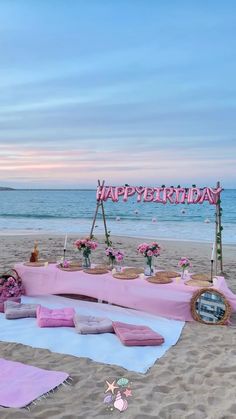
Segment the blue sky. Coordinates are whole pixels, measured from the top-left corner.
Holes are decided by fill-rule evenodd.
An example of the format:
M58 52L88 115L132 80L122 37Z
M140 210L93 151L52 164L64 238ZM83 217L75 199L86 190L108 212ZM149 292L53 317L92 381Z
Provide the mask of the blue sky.
M236 65L236 3L232 1L118 0L69 0L1 0L0 31L0 185L19 187L95 187L98 178L105 179L108 184L140 184L149 185L170 184L197 185L214 184L219 178L226 187L236 187L236 87L235 83Z

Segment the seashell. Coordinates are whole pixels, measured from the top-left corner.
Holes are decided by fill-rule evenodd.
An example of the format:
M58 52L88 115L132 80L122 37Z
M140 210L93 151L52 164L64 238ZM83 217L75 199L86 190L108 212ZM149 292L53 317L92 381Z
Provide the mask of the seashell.
M128 384L129 380L126 378L123 377L121 378L117 381L117 385L124 387Z
M113 401L113 397L112 394L109 394L105 396L104 401L105 404L109 404Z
M122 411L126 410L128 406L128 403L126 399L122 399L120 391L118 391L117 394L114 404L114 407L121 412Z

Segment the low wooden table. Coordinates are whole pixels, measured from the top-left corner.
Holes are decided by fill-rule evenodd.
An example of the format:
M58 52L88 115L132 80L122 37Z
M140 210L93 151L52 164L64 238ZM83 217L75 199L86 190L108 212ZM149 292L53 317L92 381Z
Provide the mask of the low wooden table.
M145 279L139 277L133 280L123 280L115 279L110 272L102 275L92 275L82 271L72 272L66 272L59 269L54 264L50 264L46 267L34 267L26 266L22 263L18 263L14 266L23 281L25 289L27 295L31 296L53 294L61 295L66 294L81 295L121 306L140 310L164 317L180 320L189 321L193 321L190 309L190 301L194 292L199 289L198 287L186 286L181 279L173 279L173 282L168 284L154 284L150 283ZM234 310L236 310L236 297L227 286L224 277L218 277L217 286L213 287L224 293Z

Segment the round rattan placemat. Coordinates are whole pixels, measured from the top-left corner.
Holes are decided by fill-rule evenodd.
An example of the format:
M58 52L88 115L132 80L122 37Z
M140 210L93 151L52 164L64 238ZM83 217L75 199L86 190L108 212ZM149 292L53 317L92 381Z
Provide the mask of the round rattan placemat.
M116 272L118 273L114 273L112 276L117 279L126 280L132 280L138 278L139 276L138 274L132 273L120 272Z
M108 270L103 268L99 268L95 267L96 268L88 268L84 269L84 272L90 274L105 274L109 272Z
M41 267L45 266L45 262L24 262L25 267L26 266L33 267Z
M172 271L159 271L157 272L156 272L155 276L159 278L163 278L161 277L167 278L165 277L170 278L176 278L181 276L178 272Z
M206 288L207 287L211 287L213 284L205 280L195 279L191 279L186 281L185 280L185 285L192 286L202 287Z
M80 266L70 266L67 268L62 267L61 265L57 265L57 268L63 271L70 272L76 271L80 271L84 269Z
M124 268L122 272L128 274L129 274L129 273L138 275L142 273L144 273L144 268L132 267L128 268Z
M193 274L191 275L191 279L198 280L210 281L211 278L209 273L201 273L197 274Z
M156 275L154 276L149 277L148 276L147 281L154 284L168 284L173 282L173 280L171 278L162 276L163 277L157 277Z

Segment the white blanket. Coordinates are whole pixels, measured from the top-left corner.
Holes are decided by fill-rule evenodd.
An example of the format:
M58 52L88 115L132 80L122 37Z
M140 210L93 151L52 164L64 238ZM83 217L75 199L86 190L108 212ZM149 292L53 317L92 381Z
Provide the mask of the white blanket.
M139 325L144 325L148 326L163 336L165 340L164 344L160 346L146 347L127 347L123 345L115 334L110 333L95 335L81 335L76 333L75 329L70 327L50 328L39 328L36 323L36 319L31 318L12 320L6 320L4 314L0 314L0 341L15 342L31 346L31 347L48 349L54 352L89 358L95 361L108 364L114 364L123 367L128 370L144 373L152 366L157 359L161 358L170 347L176 344L179 338L185 322L166 319L142 312L130 309L122 308L110 305L76 300L57 296L49 295L50 296L30 297L22 296L22 303L40 304L49 308L53 308L74 307L78 314L109 318L114 321L119 321Z

